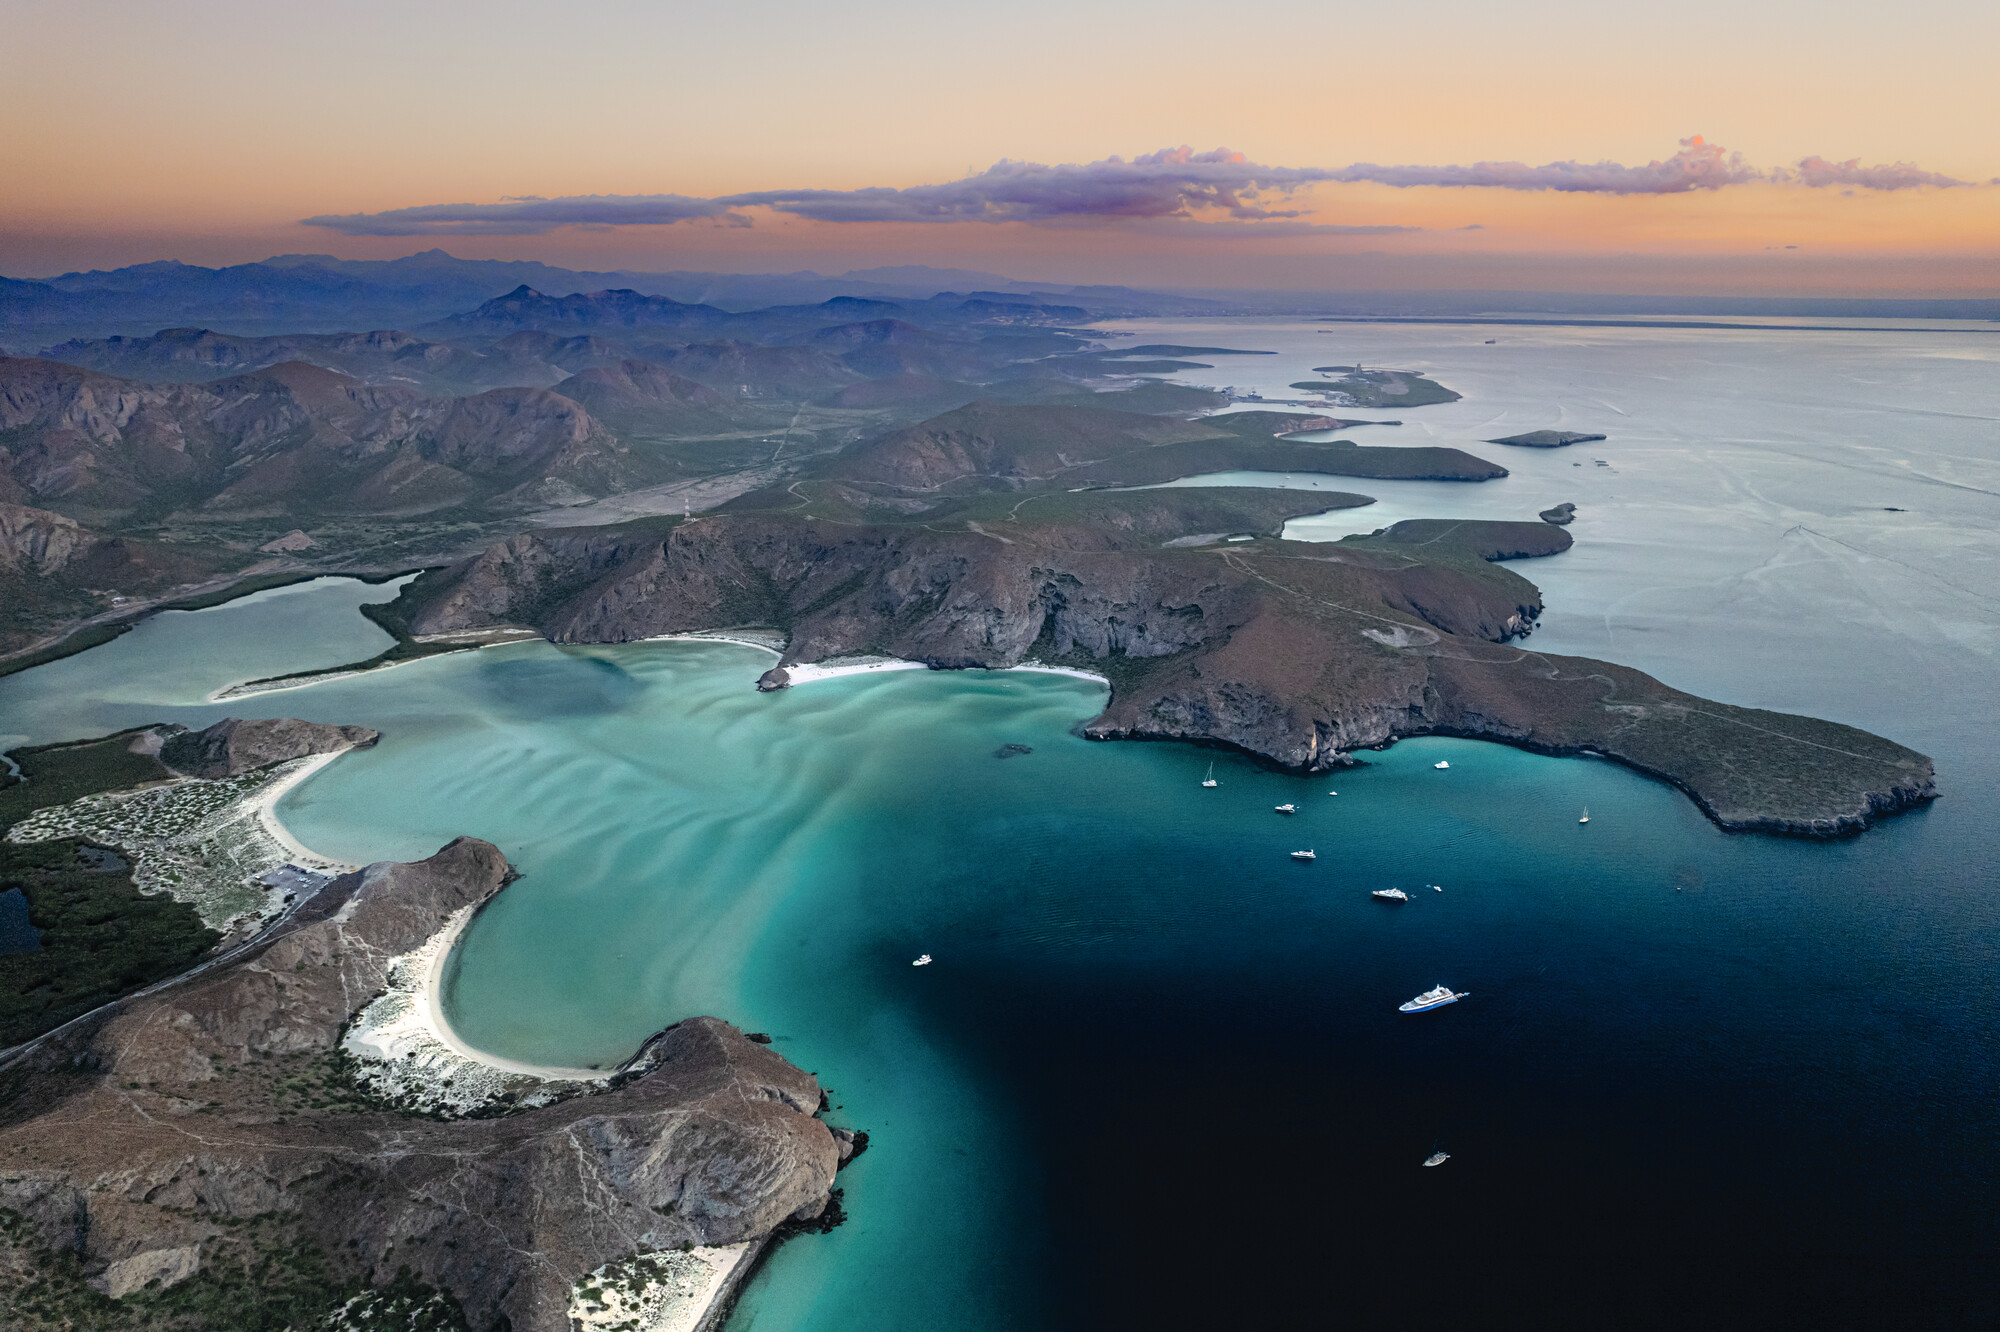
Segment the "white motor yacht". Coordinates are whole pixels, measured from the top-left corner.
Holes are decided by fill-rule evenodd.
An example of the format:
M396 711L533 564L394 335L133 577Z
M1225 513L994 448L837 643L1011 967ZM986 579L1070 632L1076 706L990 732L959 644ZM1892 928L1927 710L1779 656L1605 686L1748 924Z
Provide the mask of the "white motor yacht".
M1288 815L1296 813L1296 805L1289 803L1275 806L1275 812Z
M1436 1151L1422 1163L1426 1167L1433 1167L1438 1166L1450 1159L1450 1154L1442 1151Z
M1292 859L1299 861L1309 862L1316 859L1316 852L1313 850L1303 850L1290 853Z
M1408 901L1408 895L1402 890L1398 888L1390 888L1388 889L1374 890L1370 895L1377 899L1400 902Z
M1410 1013L1422 1012L1453 1003L1469 995L1469 992L1453 992L1448 986L1440 985L1399 1006L1399 1012Z
M1434 764L1434 768L1442 770L1450 767L1448 761L1440 761Z
M912 962L911 966L921 967L931 964L933 960L930 954L924 953Z

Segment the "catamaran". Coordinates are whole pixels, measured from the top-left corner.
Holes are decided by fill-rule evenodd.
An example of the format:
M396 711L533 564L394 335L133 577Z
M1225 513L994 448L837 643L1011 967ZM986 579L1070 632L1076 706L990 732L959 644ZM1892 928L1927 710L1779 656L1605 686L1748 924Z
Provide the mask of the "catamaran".
M931 964L933 960L930 954L925 953L921 955L910 964L917 967L925 966Z
M1378 899L1401 902L1409 900L1407 894L1399 888L1391 888L1387 889L1375 890L1370 895Z
M1211 762L1207 774L1201 784L1205 788L1216 788L1218 785L1213 773L1214 764Z
M1316 859L1316 852L1313 850L1305 850L1291 852L1291 859L1309 862Z
M1453 992L1448 986L1440 985L1399 1006L1399 1012L1410 1013L1421 1012L1453 1003L1469 995L1469 992Z
M1283 814L1289 815L1296 812L1296 805L1289 803L1274 806L1276 812Z

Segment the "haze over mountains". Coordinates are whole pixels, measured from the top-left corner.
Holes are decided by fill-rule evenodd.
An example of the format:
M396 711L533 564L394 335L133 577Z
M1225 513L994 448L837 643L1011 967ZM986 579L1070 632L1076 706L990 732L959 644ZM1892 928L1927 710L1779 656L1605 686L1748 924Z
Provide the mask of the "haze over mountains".
M393 327L416 328L464 311L521 286L558 294L622 289L736 312L782 305L811 305L837 297L926 301L940 293L988 294L1081 306L1093 317L1275 313L1370 315L1464 315L1488 312L1753 316L2000 318L2000 300L1636 296L1489 290L1348 291L1317 289L1310 284L1279 290L1155 290L1023 281L977 271L912 265L856 270L835 277L808 271L779 274L567 270L532 261L465 260L435 249L393 260L344 260L325 255L280 255L255 263L209 268L169 261L35 278L0 276L0 346L17 353L72 339L144 335L166 327L203 326L254 335L338 332Z

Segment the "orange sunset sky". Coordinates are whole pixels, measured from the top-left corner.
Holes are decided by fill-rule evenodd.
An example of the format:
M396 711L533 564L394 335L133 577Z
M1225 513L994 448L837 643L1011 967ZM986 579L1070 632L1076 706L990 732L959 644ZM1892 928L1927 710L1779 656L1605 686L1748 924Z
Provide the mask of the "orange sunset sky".
M223 265L294 251L382 259L439 246L468 257L532 258L582 268L826 271L920 262L1061 282L1300 288L1468 287L1653 292L2000 295L2000 5L1916 0L1912 3L1402 3L901 4L156 3L152 0L0 0L9 76L0 86L0 273L17 278L160 259ZM1151 167L1138 198L1131 160L1178 146L1240 153L1249 193L1227 180L1235 166ZM1665 185L1638 170L1673 158L1695 134L1721 149L1715 176ZM585 196L673 196L709 210L681 221L626 222L628 202L574 202ZM989 168L1003 161L1079 168L994 192ZM531 226L498 206L526 195L569 203ZM951 186L946 193L836 197L805 192ZM449 219L397 211L463 204L473 208ZM1477 163L1524 168L1458 184ZM1320 177L1270 184L1269 167ZM946 217L905 216L944 198Z

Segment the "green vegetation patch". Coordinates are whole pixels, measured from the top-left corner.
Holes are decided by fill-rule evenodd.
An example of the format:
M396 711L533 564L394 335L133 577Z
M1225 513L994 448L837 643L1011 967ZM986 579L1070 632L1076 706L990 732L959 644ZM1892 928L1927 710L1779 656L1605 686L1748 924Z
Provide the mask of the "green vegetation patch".
M0 840L0 892L18 889L27 900L30 924L42 933L38 951L0 955L0 1047L18 1044L124 994L184 971L211 951L221 936L204 925L194 907L165 896L143 896L133 883L131 868L93 869L83 859L89 843L68 838L26 845ZM128 750L134 731L100 740L20 750L12 755L25 776L0 790L0 834L39 809L172 776L155 758Z
M201 1242L199 1271L164 1290L149 1286L115 1301L89 1286L75 1250L47 1247L25 1217L0 1209L0 1325L12 1332L393 1332L469 1332L458 1301L418 1279L404 1266L390 1282L371 1289L357 1273L340 1273L320 1246L293 1233L281 1218L269 1215L225 1223L226 1231Z

